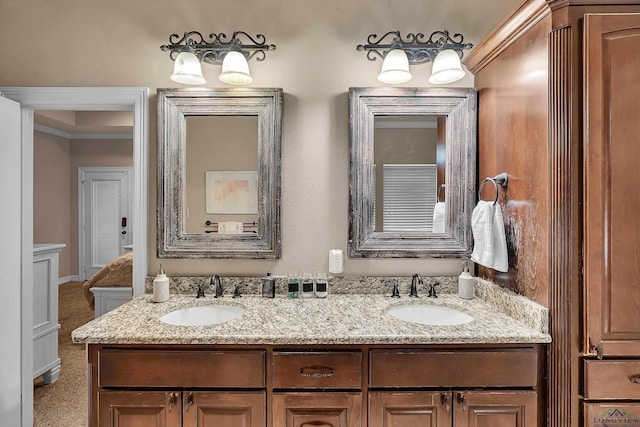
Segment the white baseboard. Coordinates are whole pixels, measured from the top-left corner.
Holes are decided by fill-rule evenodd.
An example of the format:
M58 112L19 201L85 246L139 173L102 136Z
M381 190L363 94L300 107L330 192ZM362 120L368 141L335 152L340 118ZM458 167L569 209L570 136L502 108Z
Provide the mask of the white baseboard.
M67 283L71 281L78 281L80 280L79 275L69 275L71 276L60 277L58 280L58 285L61 285Z

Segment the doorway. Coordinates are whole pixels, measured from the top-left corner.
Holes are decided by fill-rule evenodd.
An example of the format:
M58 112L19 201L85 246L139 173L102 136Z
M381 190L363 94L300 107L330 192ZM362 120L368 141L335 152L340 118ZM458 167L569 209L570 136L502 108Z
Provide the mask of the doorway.
M78 172L78 192L79 196L78 211L79 270L80 280L85 280L91 277L107 264L133 246L131 239L132 231L129 219L132 193L129 188L129 182L133 171L129 168L104 167L100 168L81 167Z
M33 256L33 156L34 110L132 111L134 116L133 142L134 148L134 162L133 209L130 223L134 229L133 242L134 247L133 288L134 296L144 293L144 284L147 268L148 170L148 88L33 88L6 87L0 89L6 98L16 101L20 104L20 164L15 168L19 173L20 204L11 208L17 211L20 217L19 227L20 237L17 241L4 241L3 246L19 248L20 258L20 281L7 285L15 288L20 295L20 340L4 344L19 346L21 355L21 363L15 366L5 366L21 373L21 382L18 386L21 395L20 408L13 409L20 412L21 426L31 426L33 417L33 386L32 375L33 353L33 274L32 270Z

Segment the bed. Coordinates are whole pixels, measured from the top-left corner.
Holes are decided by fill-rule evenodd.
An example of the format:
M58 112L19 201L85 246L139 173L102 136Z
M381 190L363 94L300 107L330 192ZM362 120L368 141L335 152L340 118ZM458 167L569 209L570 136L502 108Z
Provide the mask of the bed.
M95 318L131 299L133 294L132 291L133 273L132 269L133 265L133 252L128 252L111 261L84 283L83 288L84 295L89 304L90 308L94 310Z

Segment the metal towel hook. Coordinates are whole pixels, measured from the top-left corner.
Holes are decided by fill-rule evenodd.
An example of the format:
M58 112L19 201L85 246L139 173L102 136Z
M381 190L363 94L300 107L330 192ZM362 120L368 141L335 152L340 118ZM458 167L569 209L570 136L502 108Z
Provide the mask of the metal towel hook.
M499 194L498 189L498 185L505 187L507 186L508 178L508 173L501 173L492 178L490 177L485 178L482 182L479 189L478 194L478 199L481 200L481 193L483 187L486 182L492 182L495 188L496 192L495 201L494 199L494 204L497 203Z

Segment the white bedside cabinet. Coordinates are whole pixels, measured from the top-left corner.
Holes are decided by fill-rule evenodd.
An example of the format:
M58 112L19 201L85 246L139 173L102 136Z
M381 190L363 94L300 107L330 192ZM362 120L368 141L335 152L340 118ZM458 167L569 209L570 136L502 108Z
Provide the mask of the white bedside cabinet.
M48 384L57 380L60 372L60 360L58 356L58 330L61 326L58 322L58 298L59 252L67 245L63 244L33 244L33 374L33 378L43 375L44 382Z

